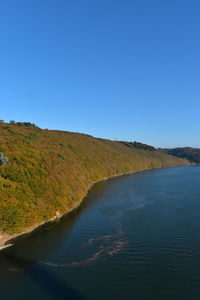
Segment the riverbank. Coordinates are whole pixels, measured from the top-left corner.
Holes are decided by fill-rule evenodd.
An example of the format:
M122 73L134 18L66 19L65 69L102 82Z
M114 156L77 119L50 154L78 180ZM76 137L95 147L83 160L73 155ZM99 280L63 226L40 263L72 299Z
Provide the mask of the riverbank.
M17 239L21 237L32 233L36 231L44 226L48 224L57 222L61 220L64 216L66 216L74 210L78 208L84 200L88 194L90 190L96 183L108 180L117 177L134 174L139 172L151 170L155 169L179 167L177 166L168 166L170 167L165 166L167 167L153 168L143 169L129 172L125 173L114 174L114 175L108 177L104 177L103 179L96 181L92 182L84 197L73 207L67 211L63 214L62 213L61 215L59 211L57 211L55 216L47 221L43 222L40 223L34 226L33 226L25 231L17 234L12 235L0 233L0 250L2 250L8 247L13 245Z
M6 300L21 299L50 299L65 298L101 300L105 298L110 300L133 299L154 299L155 293L161 299L197 300L200 293L198 282L200 265L199 256L200 242L197 237L200 224L199 216L200 212L199 199L200 188L199 184L200 176L200 168L195 166L157 169L139 172L132 175L126 175L98 183L93 186L79 208L70 213L59 222L52 223L31 234L16 240L13 246L0 252L1 298ZM133 290L133 281L136 286Z

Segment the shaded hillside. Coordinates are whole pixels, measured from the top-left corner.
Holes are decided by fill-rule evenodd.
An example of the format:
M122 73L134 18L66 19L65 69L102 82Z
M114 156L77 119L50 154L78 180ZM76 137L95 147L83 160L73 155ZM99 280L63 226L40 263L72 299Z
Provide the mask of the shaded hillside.
M181 148L177 148L167 149L162 149L162 151L168 154L176 156L176 157L188 159L190 162L198 164L200 163L200 149L198 148L185 147Z
M90 136L82 134L61 131L43 130L29 124L28 126L21 124L0 124L0 151L4 158L4 162L0 167L0 231L11 234L21 232L50 219L56 215L58 216L68 211L72 208L78 205L87 192L93 182L118 174L131 172L145 169L179 165L187 165L189 161L170 156L159 151L138 149L135 147L128 147L122 143L108 140L94 138Z

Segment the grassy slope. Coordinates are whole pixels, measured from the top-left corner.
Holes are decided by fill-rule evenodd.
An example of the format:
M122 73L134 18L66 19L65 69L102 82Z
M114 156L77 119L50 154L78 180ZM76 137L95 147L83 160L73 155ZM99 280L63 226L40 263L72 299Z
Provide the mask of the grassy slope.
M0 124L0 149L9 159L9 163L0 167L0 232L11 234L21 232L35 225L50 219L57 214L61 214L76 206L86 194L92 183L93 182L116 174L129 172L144 169L189 164L186 160L181 159L156 151L131 149L120 143L107 140L93 138L82 134L59 131L42 130L38 128L30 127L21 127L16 125L4 124Z

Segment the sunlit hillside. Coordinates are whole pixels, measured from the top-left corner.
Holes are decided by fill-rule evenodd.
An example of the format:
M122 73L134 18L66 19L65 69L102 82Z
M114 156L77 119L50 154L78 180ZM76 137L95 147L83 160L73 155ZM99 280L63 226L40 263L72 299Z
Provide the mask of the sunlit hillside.
M133 146L128 148L125 143L95 138L83 134L60 131L46 130L31 126L21 126L14 124L2 124L0 126L0 151L4 156L8 158L8 162L0 166L0 231L11 234L21 232L52 218L56 215L61 215L77 205L87 193L92 183L117 174L132 172L144 169L190 164L187 160L177 158L155 150L147 150L139 149Z

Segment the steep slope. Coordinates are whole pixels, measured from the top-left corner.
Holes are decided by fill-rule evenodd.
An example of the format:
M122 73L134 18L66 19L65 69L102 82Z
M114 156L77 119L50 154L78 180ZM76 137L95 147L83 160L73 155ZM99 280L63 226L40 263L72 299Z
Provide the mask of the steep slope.
M87 193L92 184L96 181L118 174L123 174L144 169L155 168L169 166L186 165L190 163L186 160L174 157L156 150L143 150L132 147L131 149L122 143L108 140L94 138L90 136L82 134L60 131L44 130L31 126L21 126L13 124L0 124L0 151L8 160L0 166L0 233L13 234L28 230L34 226L50 219L55 216L59 216L77 206Z

